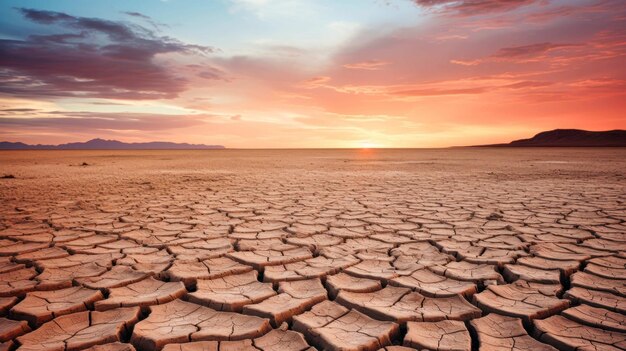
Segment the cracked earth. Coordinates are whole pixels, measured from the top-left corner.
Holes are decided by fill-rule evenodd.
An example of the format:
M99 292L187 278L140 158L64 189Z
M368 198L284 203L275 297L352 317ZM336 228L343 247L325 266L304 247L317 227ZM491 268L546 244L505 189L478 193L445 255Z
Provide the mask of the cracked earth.
M78 151L0 152L0 172L16 176L0 180L0 350L218 351L407 350L594 350L626 350L626 155L622 149L312 150L130 151Z

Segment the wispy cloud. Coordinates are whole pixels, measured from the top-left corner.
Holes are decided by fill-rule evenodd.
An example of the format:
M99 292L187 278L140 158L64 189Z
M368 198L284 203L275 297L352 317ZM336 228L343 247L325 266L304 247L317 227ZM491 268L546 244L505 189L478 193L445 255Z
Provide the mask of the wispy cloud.
M378 60L368 60L366 61L357 62L353 63L345 64L342 66L349 69L372 70L378 70L390 64L390 62Z
M83 132L88 131L97 133L99 131L152 131L169 130L203 125L212 116L198 115L164 115L129 113L103 113L52 111L50 112L38 112L43 116L13 118L0 116L0 125L25 129L44 129L50 131L67 131Z
M434 8L447 14L451 14L467 16L479 15L513 10L523 6L538 2L540 0L412 0L418 5L427 8Z

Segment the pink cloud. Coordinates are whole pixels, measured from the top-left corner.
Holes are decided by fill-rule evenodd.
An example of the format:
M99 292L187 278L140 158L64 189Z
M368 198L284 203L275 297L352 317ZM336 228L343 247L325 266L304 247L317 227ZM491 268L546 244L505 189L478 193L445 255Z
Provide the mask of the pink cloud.
M302 82L302 86L306 88L314 88L318 87L323 86L331 80L331 78L327 76L317 76L319 77L314 77L306 80Z
M378 70L385 66L390 64L390 62L378 60L369 60L367 61L357 62L355 63L345 64L342 66L349 69L372 70Z
M492 59L499 60L504 60L523 61L539 59L549 52L566 48L575 47L579 45L571 44L562 44L546 42L542 43L538 43L534 44L502 48L497 51L494 55L490 56Z
M413 0L417 5L428 8L437 8L446 13L455 14L465 16L469 16L486 14L496 12L511 11L523 6L538 2L538 0Z

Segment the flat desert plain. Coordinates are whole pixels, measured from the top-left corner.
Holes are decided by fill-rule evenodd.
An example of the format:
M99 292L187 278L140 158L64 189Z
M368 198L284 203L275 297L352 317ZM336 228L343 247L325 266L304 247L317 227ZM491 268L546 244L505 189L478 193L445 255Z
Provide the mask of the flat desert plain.
M626 350L626 150L570 148L461 148L414 150L264 150L158 151L0 151L0 177L0 194L0 350L262 350L267 351L340 350Z

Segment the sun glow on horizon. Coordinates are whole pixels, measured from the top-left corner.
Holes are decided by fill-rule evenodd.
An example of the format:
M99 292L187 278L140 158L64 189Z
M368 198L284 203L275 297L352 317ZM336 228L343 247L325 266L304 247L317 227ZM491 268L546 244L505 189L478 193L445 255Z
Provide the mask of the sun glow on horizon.
M219 144L232 148L305 148L340 147L369 149L384 148L439 147L500 143L531 136L542 131L563 128L606 130L626 128L626 73L623 69L626 7L618 1L580 0L467 1L380 0L253 0L231 0L199 2L113 0L109 2L6 0L0 4L3 15L0 36L12 39L1 41L0 140L48 144L84 141L95 138L141 141L165 140L175 142Z
M370 149L380 148L384 147L380 144L375 142L367 141L362 141L361 143L360 141L358 148L365 149Z

